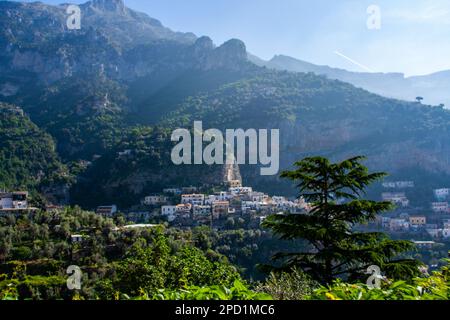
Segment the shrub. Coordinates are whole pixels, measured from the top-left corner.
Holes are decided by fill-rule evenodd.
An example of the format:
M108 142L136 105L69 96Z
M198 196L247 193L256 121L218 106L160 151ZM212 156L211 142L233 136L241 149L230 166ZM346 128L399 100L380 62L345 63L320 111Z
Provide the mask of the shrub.
M361 284L351 284L345 283L340 280L335 281L331 286L319 288L308 298L312 300L448 300L450 296L450 268L447 266L438 272L434 272L431 276L420 278L416 278L410 283L403 281L392 282L390 281L385 281L380 289L370 289L367 285Z
M304 300L308 296L312 294L314 289L318 287L318 283L313 280L301 270L294 268L291 272L271 273L265 283L259 285L256 290L259 292L266 293L272 296L276 300Z

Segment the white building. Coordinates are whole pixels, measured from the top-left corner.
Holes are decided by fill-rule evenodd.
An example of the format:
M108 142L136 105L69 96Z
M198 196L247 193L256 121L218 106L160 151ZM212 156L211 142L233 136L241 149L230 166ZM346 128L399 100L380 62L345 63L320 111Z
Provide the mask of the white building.
M203 194L185 194L183 195L182 196L181 203L184 204L200 205L204 205L205 201L205 195Z
M84 236L82 235L72 235L71 238L72 243L82 243L83 241Z
M151 195L144 198L143 204L148 205L158 205L166 203L168 201L168 197L161 195Z
M442 229L434 228L429 228L425 230L427 231L427 233L433 238L438 238L440 236L441 230Z
M166 217L167 217L168 221L171 222L175 220L176 218L177 210L177 206L168 205L166 206L162 206L161 210L161 214Z
M390 228L390 224L391 218L387 217L381 217L381 224L382 228L387 229L389 229Z
M231 194L236 195L248 194L253 192L253 189L250 187L236 187L234 188L230 188L229 191Z
M414 241L414 244L418 247L424 249L432 249L436 244L436 242L434 241Z
M163 189L163 193L168 194L176 195L180 195L182 194L182 190L179 188L165 188L167 189Z
M218 202L214 202L212 206L212 213L215 219L226 216L229 214L229 202L227 201L216 201Z
M397 181L396 183L396 187L400 189L410 188L414 188L415 186L415 185L414 181Z
M397 181L395 182L386 182L382 183L382 184L384 188L395 189L399 189L414 188L415 186L415 185L414 181Z
M13 209L13 199L12 194L2 193L4 194L0 194L0 209Z
M106 217L111 217L118 212L118 209L116 205L112 205L110 206L99 206L96 211L97 214Z
M205 204L206 205L211 205L215 202L220 200L218 195L209 195L205 197L204 205Z
M212 211L212 210L211 206L207 205L195 205L193 208L193 212L194 218L197 216L210 216Z
M234 197L231 193L222 191L218 195L218 201L228 201L234 198Z
M269 200L269 196L266 194L259 192L251 192L249 195L252 201L263 202L268 202Z
M27 200L28 196L28 192L13 192L11 193L0 193L0 209L7 210L16 209L26 209L28 208L28 204Z
M166 216L175 215L175 214L177 211L177 206L168 205L166 206L162 206L161 210L161 214L164 216Z
M436 202L432 203L432 210L436 213L445 213L449 212L449 203L447 202Z
M450 229L443 229L442 232L442 237L445 239L449 239L450 237Z
M409 201L405 194L406 193L383 193L382 196L383 201L386 201L391 202L396 205L399 205L403 207L408 207L409 205Z
M259 206L259 202L255 201L242 201L241 204L241 208L243 212L246 212L250 210L257 210Z
M191 213L193 205L189 203L184 203L186 204L178 204L176 207L176 213L179 215L186 215Z
M392 231L404 231L409 230L410 225L409 222L403 219L391 219L390 222L389 229Z
M450 229L450 220L445 220L443 221L444 229Z
M242 182L239 180L230 180L232 181L228 181L228 183L229 187L233 188L238 187L242 187Z
M193 186L188 186L190 187L183 187L182 190L183 193L196 193L198 190L198 188Z
M281 196L273 196L272 199L272 203L277 204L281 204L287 202L287 199L285 197Z
M434 194L437 200L442 201L446 200L446 199L450 198L450 188L444 188L440 189L436 189L434 190Z

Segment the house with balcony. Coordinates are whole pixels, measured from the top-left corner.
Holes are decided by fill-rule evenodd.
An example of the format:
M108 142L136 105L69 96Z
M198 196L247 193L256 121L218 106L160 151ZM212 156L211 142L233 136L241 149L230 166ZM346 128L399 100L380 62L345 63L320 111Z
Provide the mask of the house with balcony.
M182 204L178 204L176 207L176 215L179 217L185 218L189 218L191 216L193 205L190 203L186 203Z
M181 203L183 204L200 205L204 205L205 201L205 195L203 194L183 194L181 197Z

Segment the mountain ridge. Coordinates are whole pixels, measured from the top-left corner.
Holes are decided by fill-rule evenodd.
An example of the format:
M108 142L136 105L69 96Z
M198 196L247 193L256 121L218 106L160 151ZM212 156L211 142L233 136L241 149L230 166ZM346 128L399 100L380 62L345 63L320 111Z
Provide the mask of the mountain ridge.
M295 72L312 72L319 75L323 75L329 78L344 81L377 94L387 97L409 101L414 101L416 97L421 96L425 98L424 103L432 105L439 106L443 104L450 107L450 93L447 92L450 87L450 70L445 70L427 75L406 77L405 74L396 72L384 73L354 72L343 69L335 68L324 65L317 65L285 55L275 55L271 60L266 61L253 55L248 55L249 60L259 66L263 66L278 70L285 70Z

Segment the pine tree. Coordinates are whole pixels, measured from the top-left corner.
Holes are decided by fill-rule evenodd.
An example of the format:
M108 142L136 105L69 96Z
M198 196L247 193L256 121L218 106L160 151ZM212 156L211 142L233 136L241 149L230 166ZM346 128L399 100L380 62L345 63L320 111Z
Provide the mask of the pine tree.
M273 259L283 261L283 269L298 267L318 281L325 284L331 283L335 278L343 278L351 280L366 278L367 268L372 265L379 265L384 275L398 279L405 279L419 274L419 261L405 258L399 258L399 254L415 249L413 243L406 241L393 241L385 233L371 232L356 232L354 226L375 220L377 215L393 209L393 205L389 202L379 202L363 199L367 187L372 183L384 177L386 173L369 173L368 168L360 163L366 158L362 157L352 158L339 163L331 163L328 159L320 157L314 157L305 159L295 164L297 170L284 172L281 176L299 183L300 196L313 205L311 211L304 214L280 214L271 216L266 219L263 225L285 240L305 239L309 244L304 252L286 253L278 253Z

